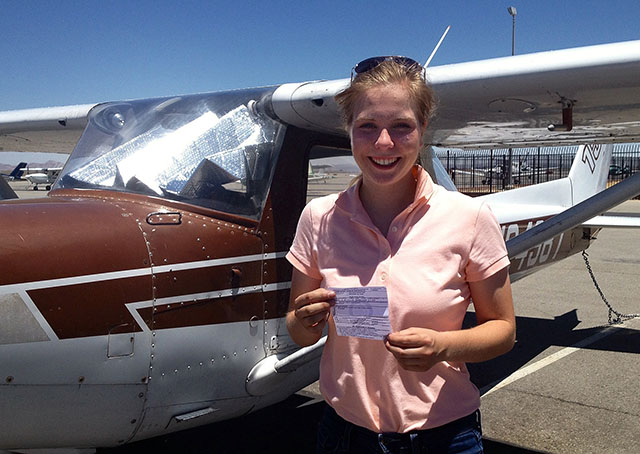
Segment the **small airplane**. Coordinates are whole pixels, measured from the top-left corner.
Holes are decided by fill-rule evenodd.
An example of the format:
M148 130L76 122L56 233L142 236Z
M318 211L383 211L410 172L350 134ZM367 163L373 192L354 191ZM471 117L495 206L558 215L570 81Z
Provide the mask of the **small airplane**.
M480 168L472 170L464 169L456 169L451 171L458 175L471 175L478 176L482 184L498 184L503 181L507 184L511 184L507 182L509 174L504 170L509 168L508 162L504 165L500 165L489 168ZM531 180L535 174L535 170L527 165L526 161L520 161L511 163L511 182L514 184L518 184L527 178Z
M38 191L38 185L44 185L46 190L50 190L52 185L55 181L62 170L62 166L58 168L38 168L28 169L26 173L24 173L22 178L27 180L33 185L32 189Z
M349 143L332 97L350 83L348 78L194 95L0 112L0 147L20 151L72 152L47 198L0 201L0 449L21 451L44 448L87 449L119 445L242 415L281 401L318 378L318 362L325 339L300 350L289 337L284 321L289 299L291 268L284 257L295 234L297 219L306 202L309 158L349 155ZM486 196L503 230L512 262L510 273L513 281L589 247L602 227L640 227L637 218L605 215L608 209L640 193L640 175L632 176L605 191L613 143L640 140L640 40L427 68L427 75L440 101L438 115L427 130L421 161L437 182L451 190L456 189L430 146L465 148L571 144L582 143L567 178Z
M321 171L322 172L316 172L313 168L313 167L310 161L308 167L308 182L310 182L325 181L331 178L331 175L325 173Z

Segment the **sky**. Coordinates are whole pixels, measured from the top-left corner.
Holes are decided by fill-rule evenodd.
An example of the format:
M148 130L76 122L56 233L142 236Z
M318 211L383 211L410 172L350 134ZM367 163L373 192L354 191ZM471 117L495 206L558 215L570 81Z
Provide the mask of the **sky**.
M452 27L431 65L439 65L511 55L512 19L507 10L508 6L516 6L515 50L518 54L588 45L640 39L640 2L636 0L610 0L462 1L448 0L428 1L358 0L324 1L300 0L296 2L279 0L191 1L136 0L72 1L0 0L0 110L79 104L222 90L311 80L347 78L355 62L374 55L406 55L425 62L448 24Z

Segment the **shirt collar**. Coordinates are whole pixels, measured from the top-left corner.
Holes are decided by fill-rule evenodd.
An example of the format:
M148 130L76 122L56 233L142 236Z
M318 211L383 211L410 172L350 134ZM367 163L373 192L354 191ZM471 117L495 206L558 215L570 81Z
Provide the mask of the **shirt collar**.
M339 194L335 203L337 207L351 214L351 220L365 224L371 224L370 219L361 202L359 194L362 178L357 183L352 185L344 191ZM416 165L412 170L413 174L416 179L416 192L414 202L406 208L408 211L412 211L417 207L429 201L435 190L435 186L429 174L420 166Z

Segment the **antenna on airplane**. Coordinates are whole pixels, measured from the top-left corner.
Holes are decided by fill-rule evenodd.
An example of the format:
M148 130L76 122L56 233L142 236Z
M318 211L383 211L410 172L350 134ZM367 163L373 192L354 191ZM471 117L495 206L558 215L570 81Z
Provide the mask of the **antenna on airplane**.
M448 25L443 34L432 52L428 59L424 65L424 68L427 68L429 64L435 55L440 46L447 34L451 27L452 26Z

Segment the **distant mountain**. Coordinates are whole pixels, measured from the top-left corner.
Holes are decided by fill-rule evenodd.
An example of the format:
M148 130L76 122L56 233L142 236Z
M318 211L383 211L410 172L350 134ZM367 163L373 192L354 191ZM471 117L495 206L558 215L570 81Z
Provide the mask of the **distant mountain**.
M27 168L59 168L64 166L64 162L62 162L55 160L50 160L43 162L29 162ZM15 164L8 164L0 163L0 172L5 173L12 171L16 166Z

